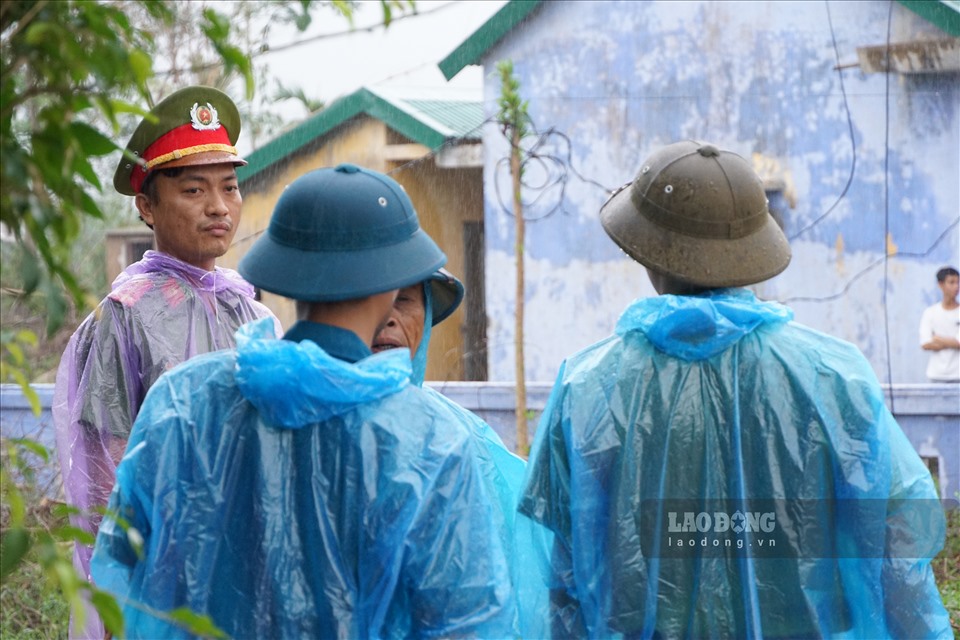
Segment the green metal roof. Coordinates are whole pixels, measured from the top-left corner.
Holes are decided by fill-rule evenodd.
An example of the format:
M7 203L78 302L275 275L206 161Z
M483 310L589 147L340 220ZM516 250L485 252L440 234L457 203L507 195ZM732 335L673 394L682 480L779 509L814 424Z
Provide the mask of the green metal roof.
M247 155L247 166L237 168L237 172L240 182L248 180L349 120L359 115L366 115L383 121L387 126L413 141L435 149L452 140L459 139L479 141L484 117L482 103L478 101L441 97L436 99L414 99L390 95L368 88L362 88L354 93L336 100L323 110Z
M960 0L898 0L900 4L906 7L952 36L960 38Z
M444 127L450 132L449 137L480 139L480 133L477 128L483 121L484 116L482 103L478 101L473 102L444 100L406 99L404 103L420 114L420 119L426 122L429 118L438 124L437 128Z
M542 4L542 0L512 0L506 4L450 54L439 63L439 67L447 80L451 79L465 67L472 64L478 64L482 56L505 35Z

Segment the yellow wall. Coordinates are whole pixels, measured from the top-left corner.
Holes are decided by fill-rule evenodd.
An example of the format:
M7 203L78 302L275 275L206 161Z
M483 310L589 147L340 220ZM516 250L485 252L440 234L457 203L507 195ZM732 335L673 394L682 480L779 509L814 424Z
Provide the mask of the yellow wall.
M446 269L462 280L464 276L463 241L463 222L482 220L482 169L439 169L432 160L410 165L391 174L406 190L418 213L421 225L447 255ZM428 360L426 380L462 380L464 342L462 328L464 321L464 304L455 313L433 329Z
M386 160L388 139L398 137L382 121L363 116L345 123L323 138L320 146L306 153L300 153L278 168L267 169L267 180L258 179L257 192L245 188L242 217L233 245L228 253L218 261L218 265L234 268L258 236L266 230L271 213L285 186L308 171L347 162L382 172L399 169L390 175L405 188L417 211L421 225L448 256L447 269L459 278L463 278L463 221L482 220L482 174L480 169L438 169L431 158L402 168L403 162ZM463 379L461 326L463 321L462 305L455 314L433 329L426 378L430 380L459 380ZM263 302L274 311L286 330L296 321L295 305L291 300L263 292Z

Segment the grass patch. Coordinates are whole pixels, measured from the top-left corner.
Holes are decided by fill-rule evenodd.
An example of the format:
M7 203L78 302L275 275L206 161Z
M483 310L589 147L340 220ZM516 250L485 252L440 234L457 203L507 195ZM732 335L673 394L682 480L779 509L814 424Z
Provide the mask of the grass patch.
M950 616L950 621L953 632L956 637L960 638L960 507L956 507L947 512L947 535L943 551L931 562L944 604Z
M59 589L49 583L38 563L28 557L12 576L8 578L0 588L0 636L5 640L33 640L64 639L68 637L69 619L69 605L64 599Z

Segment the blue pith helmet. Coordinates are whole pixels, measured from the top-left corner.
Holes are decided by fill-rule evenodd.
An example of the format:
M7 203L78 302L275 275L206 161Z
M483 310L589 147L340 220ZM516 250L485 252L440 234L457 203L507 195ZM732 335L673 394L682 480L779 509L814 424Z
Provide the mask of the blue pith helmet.
M266 291L301 301L318 302L357 299L422 282L446 263L446 256L420 227L412 204L400 185L386 175L350 164L342 164L336 167L314 170L300 177L287 187L277 202L268 228L239 263L239 272L250 283Z
M464 286L459 280L445 269L439 269L428 278L427 283L429 284L432 301L432 314L431 325L437 325L451 315L459 306L464 296Z

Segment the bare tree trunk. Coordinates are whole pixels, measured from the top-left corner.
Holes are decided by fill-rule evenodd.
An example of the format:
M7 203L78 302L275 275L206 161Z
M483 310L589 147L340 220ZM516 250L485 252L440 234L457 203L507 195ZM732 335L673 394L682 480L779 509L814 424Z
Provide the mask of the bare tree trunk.
M510 163L513 189L513 207L515 222L516 287L515 306L515 386L516 452L526 459L529 453L528 424L525 379L524 340L524 311L525 289L524 270L525 248L525 228L521 198L520 131L515 126L511 139L512 150Z

